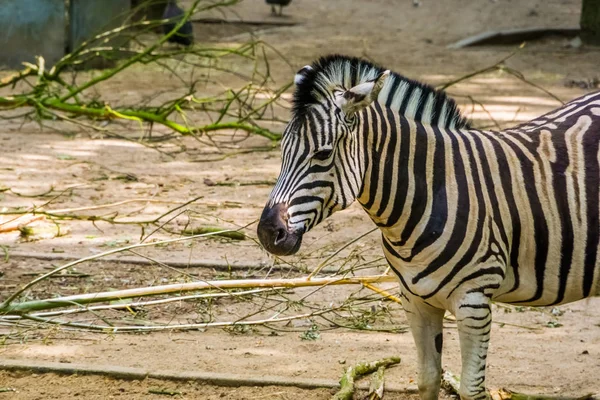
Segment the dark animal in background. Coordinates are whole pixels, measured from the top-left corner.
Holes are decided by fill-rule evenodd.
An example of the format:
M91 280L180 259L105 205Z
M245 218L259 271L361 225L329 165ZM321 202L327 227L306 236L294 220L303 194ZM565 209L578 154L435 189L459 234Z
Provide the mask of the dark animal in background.
M168 1L163 14L163 19L168 19L172 20L163 25L164 34L169 34L181 20L186 13L176 4L176 0L168 0ZM194 39L193 34L193 27L191 21L187 21L177 30L178 31L167 40L170 42L177 43L186 46L192 45Z
M271 5L271 11L273 15L283 16L282 15L282 8L290 4L291 0L266 0L266 3ZM275 6L279 4L279 13L276 13L276 9Z

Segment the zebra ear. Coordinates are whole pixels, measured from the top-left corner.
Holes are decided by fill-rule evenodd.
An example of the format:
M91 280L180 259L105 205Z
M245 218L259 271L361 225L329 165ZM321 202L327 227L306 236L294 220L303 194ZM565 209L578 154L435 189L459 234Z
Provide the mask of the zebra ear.
M349 116L369 106L372 102L376 100L390 72L389 70L385 70L378 75L375 79L357 85L341 94L338 99L338 105L347 116Z
M294 80L294 83L297 85L301 84L302 82L306 77L309 72L313 70L313 69L310 65L306 65L296 73Z

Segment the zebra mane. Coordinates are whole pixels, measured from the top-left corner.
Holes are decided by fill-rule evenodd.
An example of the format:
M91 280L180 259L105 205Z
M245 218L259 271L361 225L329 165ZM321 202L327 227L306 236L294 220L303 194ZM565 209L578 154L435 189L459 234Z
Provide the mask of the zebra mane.
M426 124L450 128L469 128L468 120L462 116L454 100L447 96L445 92L435 89L428 85L405 77L393 71L386 81L378 97L378 102L382 105L397 111L406 118ZM366 81L373 79L386 69L360 58L337 55L329 55L319 58L308 67L302 68L302 78L296 80L296 87L293 99L293 114L302 115L313 105L318 103L333 90L341 88L348 89Z

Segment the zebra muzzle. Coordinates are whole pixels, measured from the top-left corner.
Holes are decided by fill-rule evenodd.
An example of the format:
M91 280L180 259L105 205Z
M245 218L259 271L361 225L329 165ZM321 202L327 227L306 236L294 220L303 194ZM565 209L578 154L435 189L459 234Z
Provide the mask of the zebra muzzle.
M277 204L271 207L266 206L263 211L260 220L257 231L258 236L261 243L266 250L275 255L291 255L295 253L299 250L302 240L302 231L293 231L289 229L287 221L288 219L287 206L283 204Z

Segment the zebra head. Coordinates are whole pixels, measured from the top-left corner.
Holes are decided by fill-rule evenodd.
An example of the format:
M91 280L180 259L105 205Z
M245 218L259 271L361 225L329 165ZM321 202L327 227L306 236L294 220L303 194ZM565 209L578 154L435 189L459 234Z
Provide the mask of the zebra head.
M379 69L338 71L326 71L317 63L303 68L295 75L294 106L291 119L283 133L282 144L282 165L279 177L262 213L258 228L258 236L263 246L270 252L277 255L290 255L298 251L304 234L333 213L351 205L356 198L362 186L362 168L357 136L361 110L369 106L377 98L390 71Z

